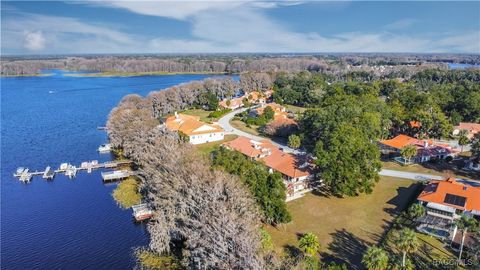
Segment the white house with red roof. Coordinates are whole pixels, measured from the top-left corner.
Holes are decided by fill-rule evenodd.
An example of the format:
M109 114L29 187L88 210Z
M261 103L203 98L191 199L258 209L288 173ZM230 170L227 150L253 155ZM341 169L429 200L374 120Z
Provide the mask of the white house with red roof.
M225 131L218 125L214 124L210 124L200 121L198 116L195 116L183 114L178 114L176 111L173 116L168 117L165 122L166 127L171 130L180 132L189 137L189 142L194 145L223 140Z
M383 154L400 154L401 149L409 145L414 145L417 149L417 155L413 159L414 161L419 163L428 161L434 158L439 159L443 159L449 156L453 157L457 155L458 151L448 144L444 144L436 142L432 140L426 139L419 139L415 138L402 134L401 134L391 139L383 140L379 142L380 149Z
M471 139L475 136L474 135L480 132L480 123L472 123L462 122L458 124L460 125L454 127L452 134L455 136L459 135L461 130L466 130L467 132L467 136L470 140Z
M475 218L480 221L480 182L464 180L458 180L450 177L449 179L440 181L432 181L426 186L417 199L418 203L422 204L426 210L426 214L417 220L420 224L417 229L444 239L454 239L457 231L454 221L463 215L467 215Z
M278 172L281 174L287 189L287 197L292 197L303 191L310 190L311 186L310 180L314 179L313 169L314 169L313 165L306 156L296 155L284 152L267 140L258 141L250 139L246 137L241 136L233 140L222 144L226 148L240 152L251 159L256 160L262 163L268 168L271 173Z

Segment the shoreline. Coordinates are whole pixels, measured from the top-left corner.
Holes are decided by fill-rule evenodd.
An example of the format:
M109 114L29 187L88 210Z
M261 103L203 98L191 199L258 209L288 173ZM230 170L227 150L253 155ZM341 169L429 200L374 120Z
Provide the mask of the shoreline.
M35 74L27 74L9 75L0 75L1 78L7 78L24 77L45 77L55 75L52 73L39 73Z
M224 75L228 73L224 72L99 72L97 73L78 73L64 74L64 76L77 77L131 77L148 76L171 75Z
M63 76L70 77L132 77L149 76L172 75L226 75L230 73L226 72L162 72L104 72L80 73L71 73L63 74ZM40 73L38 74L30 74L8 75L0 75L0 77L6 77L4 78L13 77L35 77L52 76L54 73L46 73L44 74ZM74 70L70 70L60 69L58 70L71 71L76 71Z

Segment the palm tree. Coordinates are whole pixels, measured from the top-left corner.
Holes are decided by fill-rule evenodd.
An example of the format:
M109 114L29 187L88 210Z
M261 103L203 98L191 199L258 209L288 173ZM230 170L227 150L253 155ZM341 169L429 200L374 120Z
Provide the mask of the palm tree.
M423 205L416 203L412 205L411 205L408 210L408 216L413 220L417 218L422 217L425 213L425 209Z
M462 232L462 238L461 242L459 255L458 260L460 262L462 256L465 238L466 235L468 230L474 231L478 228L478 224L476 220L474 218L464 215L462 215L460 219L455 220L455 224L457 228L457 230L461 230Z
M417 237L414 231L408 228L405 228L400 231L398 236L395 242L397 247L403 253L402 260L402 267L405 267L406 259L406 255L409 253L415 252L418 248L419 244Z
M386 252L386 251L381 248L373 246L372 245L364 254L362 260L362 264L369 270L383 270L387 269L388 265L388 256Z
M300 238L299 242L299 246L301 250L305 253L310 256L315 256L318 251L320 247L317 236L312 233L306 233Z
M463 152L463 150L464 146L470 143L470 141L468 137L467 138L468 131L466 130L461 130L459 134L458 144L461 146L461 152Z
M408 145L402 148L400 153L402 157L406 160L408 160L408 163L411 163L411 159L412 157L417 155L417 150L416 146L412 145Z

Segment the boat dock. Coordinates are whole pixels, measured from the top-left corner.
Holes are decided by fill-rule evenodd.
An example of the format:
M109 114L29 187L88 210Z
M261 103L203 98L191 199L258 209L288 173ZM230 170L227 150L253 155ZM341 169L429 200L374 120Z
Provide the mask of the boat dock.
M128 160L124 161L109 161L100 163L97 160L82 162L80 166L75 166L69 163L62 163L58 169L54 170L48 165L43 171L36 171L32 172L27 168L21 167L17 169L16 173L12 175L17 178L21 181L25 183L29 183L34 176L42 176L42 178L46 180L50 180L54 178L56 174L60 173L64 173L68 178L74 178L79 171L85 171L89 173L96 169L109 169L116 168L123 165L130 165L132 162ZM131 175L135 173L126 170L122 170L119 172L128 172L128 176L122 177L124 173L117 173L107 177L113 179L107 181L112 181L122 179ZM115 171L111 172L105 172L109 175L108 173L114 173L120 171ZM103 178L104 173L102 173Z
M114 171L102 172L101 174L104 182L107 182L121 180L126 178L132 175L134 175L134 172L126 170L116 170Z

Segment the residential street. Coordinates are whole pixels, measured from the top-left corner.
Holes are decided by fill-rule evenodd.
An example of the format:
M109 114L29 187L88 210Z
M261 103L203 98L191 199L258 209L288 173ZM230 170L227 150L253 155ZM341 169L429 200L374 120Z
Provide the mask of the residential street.
M418 181L435 179L433 180L442 180L445 178L442 176L427 174L417 173L407 172L392 170L382 169L379 173L380 175L385 176L389 176L393 177L409 179Z
M248 108L241 108L233 111L220 118L218 122L221 127L228 133L246 137L257 141L264 140L265 138L258 136L253 135L249 133L239 130L235 128L230 124L230 120L238 113L245 111ZM379 174L383 176L389 176L394 177L414 180L418 181L435 179L436 180L440 180L444 179L444 177L436 175L425 174L419 173L406 172L393 170L382 169ZM293 153L297 153L298 151L287 146L276 142L271 141L273 144L281 148L283 148L284 152Z

